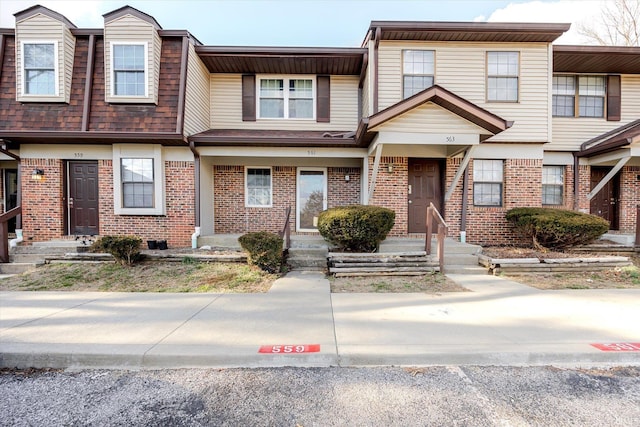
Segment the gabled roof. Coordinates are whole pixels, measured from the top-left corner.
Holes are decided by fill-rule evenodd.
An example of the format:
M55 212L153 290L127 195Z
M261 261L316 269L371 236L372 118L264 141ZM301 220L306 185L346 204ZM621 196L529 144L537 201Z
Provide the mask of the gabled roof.
M43 6L39 5L36 5L14 14L16 21L20 21L28 18L35 15L40 14L47 16L64 23L70 28L78 28L64 16L58 13Z
M443 88L436 84L369 117L366 125L368 129L372 129L381 125L428 102L434 103L451 112L488 131L489 135L481 135L481 140L486 139L511 127L513 123L505 120L498 116ZM360 135L367 139L371 139L371 135ZM375 133L375 131L365 131L368 133Z
M158 22L152 16L138 10L130 6L127 5L107 13L103 15L105 23L115 20L125 15L129 14L150 24L154 26L158 30L162 28Z
M567 72L568 73L609 73L632 74L640 74L640 47L606 46L587 46L553 45L553 71L557 73Z
M550 43L559 37L570 28L571 24L543 23L506 23L484 22L438 22L416 21L372 21L367 35L363 44L375 38L375 32L379 31L381 40L447 41L492 42L541 42Z
M632 143L634 138L640 137L640 119L634 121L598 136L582 144L580 150L577 154L578 157L591 157L595 155L606 153L628 145Z
M196 52L211 73L252 73L275 74L320 74L343 75L360 75L368 49L356 48L297 47L244 47L222 46L196 46Z

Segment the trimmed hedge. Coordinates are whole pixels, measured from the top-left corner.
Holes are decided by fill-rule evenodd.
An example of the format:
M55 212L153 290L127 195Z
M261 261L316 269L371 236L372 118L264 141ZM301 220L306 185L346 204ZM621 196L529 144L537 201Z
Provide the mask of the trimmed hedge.
M561 249L573 246L588 244L609 230L609 222L597 216L574 211L548 208L513 208L506 213L506 219L514 225L516 229L532 240L533 246L538 248Z
M92 252L105 252L110 254L114 257L116 261L123 265L130 265L141 259L141 253L140 246L142 243L142 239L135 236L103 236L97 240L91 245L90 250Z
M263 231L260 232L255 232L247 233L239 237L239 242L242 248L249 253L248 262L270 273L280 273L283 262L283 238L276 234Z
M332 208L320 213L318 220L318 230L325 240L336 246L338 250L354 252L373 252L377 250L379 243L385 239L395 222L395 211L383 207L359 205L348 206Z

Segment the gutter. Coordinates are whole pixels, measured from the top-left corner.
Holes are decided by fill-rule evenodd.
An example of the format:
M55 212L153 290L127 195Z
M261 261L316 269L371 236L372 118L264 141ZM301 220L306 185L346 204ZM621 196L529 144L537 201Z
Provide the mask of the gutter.
M194 216L195 230L191 237L192 243L192 248L195 249L198 247L197 242L201 234L200 201L201 188L200 187L200 156L195 147L195 143L191 140L189 143L189 147L194 156L194 182L195 186L194 191L195 192L194 199Z

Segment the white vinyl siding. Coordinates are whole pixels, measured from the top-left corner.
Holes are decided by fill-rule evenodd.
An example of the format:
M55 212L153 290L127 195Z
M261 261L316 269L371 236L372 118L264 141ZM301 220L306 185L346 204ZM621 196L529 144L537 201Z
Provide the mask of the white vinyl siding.
M280 130L327 130L350 131L357 129L358 119L358 86L359 76L331 76L330 88L331 92L330 98L331 118L331 123L318 123L313 119L277 120L258 120L254 122L242 122L242 76L238 74L210 74L210 103L211 127L215 129L257 129ZM259 78L256 79L256 86L258 86Z
M158 97L160 58L162 41L153 25L130 15L126 15L105 24L105 40L104 44L105 64L105 97L107 102L130 103L157 103ZM147 51L145 57L145 80L146 92L144 96L114 96L112 45L145 44Z
M37 14L16 23L16 97L19 102L69 102L75 50L75 38L65 23L41 14ZM25 76L23 68L23 44L42 43L54 43L56 52L55 73L55 94L28 94L24 86Z
M551 77L550 46L544 43L520 43L516 44L502 43L419 42L380 41L379 50L380 72L379 81L379 111L384 109L402 100L402 51L408 49L435 50L435 79L434 83L503 118L514 122L513 127L487 140L493 142L548 142L550 138L550 81ZM486 102L486 51L519 51L519 103Z
M194 47L191 43L189 47L188 70L185 95L184 135L189 136L204 131L210 128L209 79L210 74L208 70L196 53Z
M584 142L594 137L619 127L640 117L640 76L636 75L621 75L621 121L608 121L603 117L599 118L581 117L553 117L553 137L551 142L545 146L545 150L554 151L572 151L579 150L580 145Z

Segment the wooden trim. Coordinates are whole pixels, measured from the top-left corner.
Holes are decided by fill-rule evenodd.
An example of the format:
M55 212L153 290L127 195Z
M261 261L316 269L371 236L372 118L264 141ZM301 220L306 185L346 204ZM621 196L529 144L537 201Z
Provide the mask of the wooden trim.
M0 34L0 78L1 80L4 57L5 45L5 41L6 39L4 34Z
M83 105L81 131L88 131L91 108L93 81L93 76L95 68L95 35L91 34L89 37L88 45L87 65L85 77L85 81Z
M365 78L367 74L368 60L368 54L366 51L363 55L363 59L362 66L359 79L359 88L362 88L364 83Z
M184 128L185 105L186 87L188 68L189 39L187 37L183 37L182 43L181 64L179 82L178 104L177 107L176 133L183 134Z
M382 34L382 30L378 27L375 32L374 49L374 72L373 103L372 110L375 115L379 110L379 52L379 45Z
M242 75L242 121L256 121L256 76L252 74L250 75Z
M326 123L330 122L330 76L317 76L316 101L316 121Z
M607 99L606 103L607 113L606 112L607 121L621 121L621 75L609 75L607 78L607 82L606 93Z

